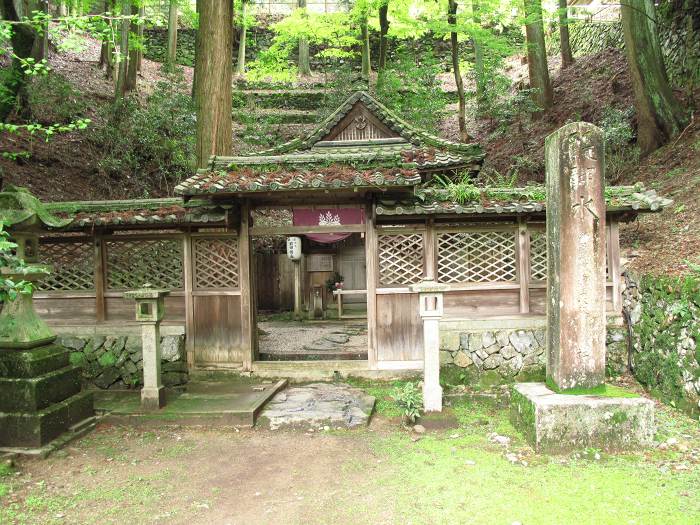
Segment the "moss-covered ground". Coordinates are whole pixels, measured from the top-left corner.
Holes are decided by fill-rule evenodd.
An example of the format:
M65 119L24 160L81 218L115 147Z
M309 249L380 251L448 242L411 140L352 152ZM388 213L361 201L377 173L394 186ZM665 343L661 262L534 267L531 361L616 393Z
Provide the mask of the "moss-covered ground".
M164 426L156 431L104 426L45 460L19 460L13 469L0 465L0 523L77 523L189 523L338 523L375 523L566 524L700 524L700 429L698 422L669 407L658 406L658 439L662 446L613 457L596 450L584 450L565 456L552 457L535 454L509 423L507 411L495 404L470 398L452 399L449 411L460 426L418 434L400 425L400 412L389 400L394 384L358 382L354 383L378 397L377 413L369 428L352 431L277 432L243 429Z

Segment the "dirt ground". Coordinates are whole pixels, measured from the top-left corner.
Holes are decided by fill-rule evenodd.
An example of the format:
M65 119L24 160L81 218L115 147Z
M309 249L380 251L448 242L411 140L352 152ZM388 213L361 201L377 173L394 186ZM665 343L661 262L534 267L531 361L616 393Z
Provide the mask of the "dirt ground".
M418 433L401 427L398 410L389 397L391 385L368 383L362 387L378 398L377 413L368 428L343 431L281 431L165 426L152 430L102 425L96 431L46 459L18 460L12 470L0 464L0 523L15 524L264 524L413 524L456 523L507 525L619 524L660 525L700 523L700 425L672 408L657 404L657 443L653 448L616 456L592 449L563 456L544 456L535 453L508 421L508 410L477 400L452 401L446 413L459 425Z

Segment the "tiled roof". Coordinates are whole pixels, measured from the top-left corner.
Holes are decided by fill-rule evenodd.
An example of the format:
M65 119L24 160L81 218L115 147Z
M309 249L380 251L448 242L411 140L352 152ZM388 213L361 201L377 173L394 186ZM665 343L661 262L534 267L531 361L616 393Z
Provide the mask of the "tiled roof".
M190 201L186 206L181 198L167 198L163 199L145 199L106 201L83 201L46 203L46 208L56 215L71 221L60 229L73 230L96 226L148 226L188 224L224 224L226 220L226 208L222 206L213 206L207 203Z
M388 176L382 183L368 182L367 172L383 168L413 170L417 173L426 171L467 169L477 171L484 156L479 145L455 143L412 127L366 92L360 91L350 96L341 106L305 138L299 138L270 149L245 156L225 157L211 157L207 167L200 170L175 188L176 193L184 195L249 191L277 191L289 189L358 186L381 186L392 185ZM323 140L350 112L358 102L362 102L375 117L399 136L379 139L348 141ZM352 167L358 177L339 179L328 176L328 172L342 167ZM278 172L274 179L267 172ZM399 185L407 185L404 179ZM418 177L412 184L420 182Z
M462 203L452 201L447 190L417 190L414 199L397 202L390 200L378 201L376 208L377 215L395 216L402 215L431 215L450 214L469 215L492 214L521 214L541 212L545 211L545 189L541 185L523 188L485 188L479 199ZM622 212L626 211L645 212L661 211L665 207L671 204L672 200L660 196L653 190L646 190L640 185L633 186L614 186L606 188L606 203L608 212Z
M191 195L199 195L219 193L278 191L282 190L362 188L401 186L413 186L421 182L421 176L414 170L395 168L383 168L360 171L346 166L332 166L312 171L296 171L254 172L249 169L237 171L209 171L201 172L187 180L187 193Z

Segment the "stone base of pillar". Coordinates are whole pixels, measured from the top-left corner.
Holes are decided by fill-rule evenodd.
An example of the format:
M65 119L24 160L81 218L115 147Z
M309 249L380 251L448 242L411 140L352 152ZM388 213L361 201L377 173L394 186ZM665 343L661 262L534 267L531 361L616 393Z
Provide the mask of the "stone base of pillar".
M510 418L513 426L521 431L537 452L559 454L589 448L594 448L610 451L634 450L652 445L655 431L654 418L654 405L651 400L641 397L630 398L558 394L552 391L543 383L518 383L512 387L510 403Z
M442 412L442 388L439 384L435 385L430 385L426 382L423 387L424 412Z
M165 406L165 388L161 385L160 387L150 388L142 387L141 394L141 407L146 410L157 410Z

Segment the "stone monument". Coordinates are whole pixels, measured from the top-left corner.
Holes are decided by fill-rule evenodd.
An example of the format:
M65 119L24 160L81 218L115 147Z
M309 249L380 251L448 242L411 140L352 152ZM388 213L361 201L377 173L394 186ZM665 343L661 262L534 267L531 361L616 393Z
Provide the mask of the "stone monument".
M160 324L164 315L164 297L171 292L166 289L155 289L148 283L141 289L125 292L124 297L136 300L136 320L141 323L142 334L144 386L141 391L141 406L147 410L156 410L162 408L165 404L165 393L161 377L161 359Z
M566 125L545 139L547 202L546 206L548 266L547 287L547 383L521 383L514 386L511 398L511 419L516 427L520 428L536 449L545 452L565 452L572 449L591 447L613 450L625 449L648 445L653 441L653 402L641 397L611 397L605 387L606 325L606 246L604 180L604 142L602 130L589 123L579 122Z
M15 283L24 282L31 285L20 289L13 297L8 294L0 316L0 448L40 449L69 430L76 431L94 416L92 393L81 391L80 366L69 365L69 350L54 343L56 336L34 310L32 299L33 286L50 272L49 266L38 264L38 232L42 226L61 227L65 221L48 213L37 199L24 189L8 186L0 195L0 223L8 227L14 247L14 253L5 252L0 255L0 276Z

